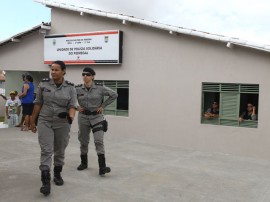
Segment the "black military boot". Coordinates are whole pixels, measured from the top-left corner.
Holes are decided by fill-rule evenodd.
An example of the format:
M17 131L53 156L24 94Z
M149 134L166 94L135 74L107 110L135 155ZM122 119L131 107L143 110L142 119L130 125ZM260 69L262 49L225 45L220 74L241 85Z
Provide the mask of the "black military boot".
M61 176L62 168L62 166L55 166L54 169L54 181L56 185L60 186L64 184L64 182Z
M40 192L46 196L50 194L50 179L51 179L50 175L50 171L44 170L46 171L41 171L41 175L42 187L40 188Z
M99 175L105 175L105 174L110 172L111 171L110 167L106 167L105 156L104 154L100 154L99 156L98 154L99 169Z
M77 170L83 170L87 168L88 166L88 158L87 154L82 154L84 155L80 155L81 159L81 163L77 168Z

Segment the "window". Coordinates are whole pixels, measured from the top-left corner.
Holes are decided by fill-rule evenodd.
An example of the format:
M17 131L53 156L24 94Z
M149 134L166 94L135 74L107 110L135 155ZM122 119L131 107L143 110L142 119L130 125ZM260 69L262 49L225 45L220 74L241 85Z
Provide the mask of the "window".
M100 81L102 80L97 80L97 82L102 84L110 88L118 93L118 98L112 103L105 108L104 113L104 114L109 115L124 116L128 116L129 102L129 81L112 81L108 80ZM105 95L104 100L108 97L106 96Z
M201 123L206 124L222 125L229 126L258 128L258 113L259 105L258 107L259 93L259 84L239 84L217 83L202 83L202 113ZM246 109L247 111L247 105L250 103L256 107L256 116L253 120L249 120L239 121L239 118ZM213 102L219 103L219 112L217 117L205 117L204 113L211 108Z

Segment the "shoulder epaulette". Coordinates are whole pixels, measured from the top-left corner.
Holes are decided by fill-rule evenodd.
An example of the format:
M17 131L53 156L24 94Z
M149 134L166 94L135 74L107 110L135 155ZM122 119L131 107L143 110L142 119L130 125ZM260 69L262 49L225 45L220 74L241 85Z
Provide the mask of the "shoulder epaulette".
M76 87L74 88L81 87L82 87L83 84L79 84L74 86Z
M64 81L69 85L74 86L74 83L70 82L66 80Z
M48 78L44 78L43 77L42 82L48 82L52 79Z

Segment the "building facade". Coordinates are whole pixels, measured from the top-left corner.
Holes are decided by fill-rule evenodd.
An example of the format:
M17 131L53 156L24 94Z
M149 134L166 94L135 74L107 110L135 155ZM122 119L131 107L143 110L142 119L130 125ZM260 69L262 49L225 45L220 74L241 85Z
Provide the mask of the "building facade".
M241 40L231 43L231 39L214 40L214 36L208 38L190 33L181 33L141 23L138 19L132 17L133 21L124 20L125 16L99 12L87 13L85 9L74 7L70 8L45 1L40 1L51 7L51 29L45 34L50 35L91 32L111 30L119 30L123 32L122 63L118 64L91 64L97 74L95 79L117 90L120 96L106 111L109 124L109 134L116 138L127 138L152 143L212 152L217 152L266 159L270 159L270 140L268 119L270 120L269 108L270 98L270 80L268 79L270 62L268 49L237 43ZM10 43L0 46L0 65L7 73L7 81L9 71L32 71L48 73L50 67L44 64L44 35L39 32L35 32L22 38L21 43ZM256 105L258 120L239 124L238 119L241 112L250 100ZM68 65L66 79L77 84L82 83L81 72L86 65ZM220 105L220 117L216 119L206 120L202 116L213 101L218 101ZM75 121L71 130L76 131L78 127Z

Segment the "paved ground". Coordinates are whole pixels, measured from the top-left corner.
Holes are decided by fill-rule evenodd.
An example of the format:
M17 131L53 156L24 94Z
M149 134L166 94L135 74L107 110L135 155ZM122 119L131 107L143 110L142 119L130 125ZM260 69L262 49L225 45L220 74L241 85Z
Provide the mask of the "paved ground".
M37 202L41 201L60 202L140 202L150 202L154 201L167 202L270 202L270 161L226 155L202 152L158 145L153 145L133 140L119 140L107 134L105 139L107 155L107 163L113 171L104 177L98 175L97 159L92 142L89 157L89 169L80 172L75 169L79 163L79 146L75 132L71 135L70 143L66 152L66 163L64 167L63 176L65 182L64 186L59 187L52 184L52 190L50 195L46 197L39 193L40 183L39 160L40 150L37 140L37 135L30 132L22 132L17 128L2 128L0 134L0 202Z

